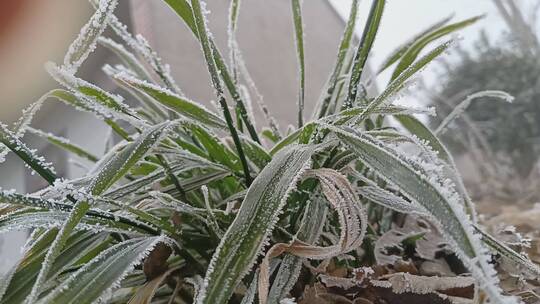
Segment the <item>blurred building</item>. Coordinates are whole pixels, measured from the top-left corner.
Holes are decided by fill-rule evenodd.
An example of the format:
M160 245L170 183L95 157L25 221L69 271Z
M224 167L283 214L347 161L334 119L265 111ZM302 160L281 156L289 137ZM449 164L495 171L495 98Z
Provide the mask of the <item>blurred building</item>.
M49 89L57 87L40 67L47 61L62 62L63 54L70 42L91 13L91 7L84 1L50 0L34 2L20 11L25 17L13 26L8 38L0 40L0 90L1 104L0 121L11 122L17 119L23 107L36 100ZM248 67L271 112L284 125L296 122L297 82L297 66L290 0L251 0L242 2L237 37ZM192 35L170 8L162 1L133 0L121 1L117 13L124 22L133 25L135 31L143 34L172 68L174 78L187 96L208 106L215 97L200 48ZM308 118L332 67L344 24L327 0L312 0L304 2L306 74L306 106L305 117ZM104 151L107 126L90 115L79 112L52 100L47 102L35 119L33 126L65 137L100 156ZM31 174L14 155L10 154L6 162L0 165L0 187L30 193L47 185L40 178ZM73 163L85 162L29 135L23 139L54 164L60 176L71 178L82 175L85 170ZM227 21L229 1L208 1L209 25L222 52L227 57ZM104 62L115 62L114 56L99 47L84 65L78 75L108 90L115 90L114 85L106 79L100 68ZM6 271L20 255L20 248L24 241L25 232L0 235L0 273ZM108 35L118 41L118 37Z

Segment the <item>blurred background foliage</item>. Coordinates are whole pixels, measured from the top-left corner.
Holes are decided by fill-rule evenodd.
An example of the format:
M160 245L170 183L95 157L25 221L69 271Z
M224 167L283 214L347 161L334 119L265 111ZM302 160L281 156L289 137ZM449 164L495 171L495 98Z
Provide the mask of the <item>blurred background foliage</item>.
M538 12L537 5L517 7L517 1L492 0L506 24L508 29L498 38L490 38L486 32L482 31L475 42L473 48L457 47L457 60L442 62L437 78L441 85L433 89L424 88L427 93L427 102L436 107L438 115L430 120L431 127L436 128L451 110L472 93L484 90L502 90L516 97L512 103L501 102L489 97L476 98L461 116L450 127L443 137L455 154L467 160L462 166L462 173L476 175L477 179L471 184L477 197L503 200L508 202L515 201L523 201L534 202L538 200L538 166L540 147L540 75L539 46L535 28L537 23L536 13L526 18L523 12L527 11Z

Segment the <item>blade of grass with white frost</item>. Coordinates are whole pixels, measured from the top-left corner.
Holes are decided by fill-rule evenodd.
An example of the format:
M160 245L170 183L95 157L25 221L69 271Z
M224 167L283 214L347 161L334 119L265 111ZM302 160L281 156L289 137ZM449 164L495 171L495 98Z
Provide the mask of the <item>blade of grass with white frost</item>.
M418 40L429 33L433 32L433 31L437 30L449 22L453 17L453 15L449 15L451 16L446 17L432 25L427 28L421 32L417 34L412 38L396 49L385 59L376 73L377 75L381 73L393 64L398 61L413 44Z
M271 161L271 155L267 153L265 149L260 145L254 141L246 137L241 137L245 153L249 160L254 164L261 170Z
M76 77L68 71L55 65L55 64L49 61L46 65L46 69L52 77L62 85L76 94L79 93L91 99L96 101L96 103L102 106L104 112L112 117L120 118L133 123L133 122L138 120L133 110L123 103L123 99L121 96L112 94L86 81Z
M380 187L373 182L363 178L361 180L368 182L368 185L357 188L358 193L363 197L374 203L404 214L417 214L423 216L429 216L427 210L415 201L407 201L395 194L385 189ZM510 261L520 266L525 270L538 277L540 277L540 268L527 257L518 253L493 237L484 231L475 224L474 227L477 232L480 233L483 242L491 249ZM355 173L356 177L362 175Z
M70 213L62 211L24 210L20 212L11 213L4 216L0 217L0 234L12 231L22 231L37 228L44 228L48 229L55 228L60 228L64 222L68 219ZM123 223L117 222L113 219L105 219L87 216L82 218L74 229L78 231L82 230L96 232L101 232L118 233L135 236L148 235L148 232L135 226Z
M22 160L32 169L45 179L49 184L53 184L57 177L54 169L50 163L47 163L43 157L36 155L34 151L30 149L17 137L9 130L7 128L4 124L0 123L0 143L4 144L7 147L13 152Z
M171 122L166 122L150 128L141 134L137 139L126 146L118 153L111 158L103 165L101 170L95 174L88 186L87 190L90 195L99 195L127 173L133 166L149 152L160 139L170 126ZM90 208L90 202L85 199L78 201L74 206L71 212L51 246L48 252L37 279L30 294L24 302L30 304L35 303L47 278L51 266L60 253L72 231Z
M63 202L51 199L45 199L29 195L24 195L8 191L0 191L0 203L31 208L32 210L36 208L58 211L68 212L73 209L73 205L64 203ZM154 228L135 219L105 211L97 209L91 209L87 212L87 216L101 219L105 221L109 221L107 225L114 227L116 222L125 225L116 227L129 230L128 225L146 233L155 234L160 232Z
M13 303L22 303L27 294L29 293L38 274L39 266L43 261L46 251L56 234L57 229L52 229L42 233L28 249L22 259L17 266L17 271L13 277L5 296L0 303L4 304ZM59 257L52 268L51 276L69 268L74 266L76 267L97 255L111 241L106 234L96 234L92 232L79 232L72 235L67 243L66 248Z
M201 186L209 184L212 182L220 180L231 175L230 171L211 171L211 172L199 174L191 178L185 178L180 180L181 187L187 192L195 189L199 189ZM145 199L149 197L148 194L148 189L144 187L142 188L136 188L134 184L126 184L131 187L121 187L104 194L113 199L123 199L129 196L133 201L138 202ZM175 193L176 188L173 184L162 189L163 192L168 193L172 195L179 193ZM141 195L133 197L131 195L135 193ZM136 191L141 189L140 193Z
M460 194L464 199L464 204L467 214L470 215L473 222L477 222L477 217L473 202L472 201L459 174L453 158L444 144L439 139L423 122L411 115L395 115L396 120L413 135L426 142L432 149L438 153L438 158L444 161L448 166L453 175L453 179L457 187Z
M424 114L432 116L435 116L435 112L433 108L416 108L390 104L379 106L372 110L370 110L370 114L389 115L403 115L420 114ZM334 124L340 125L358 115L361 115L368 107L364 105L360 105L362 106L358 106L344 110L336 114L327 116L318 121L333 121Z
M352 186L345 176L335 170L326 168L306 170L305 178L315 178L319 180L322 194L338 214L338 219L340 230L339 240L335 244L327 246L319 246L301 241L295 238L289 244L281 243L276 244L267 251L266 255L261 264L260 268L258 284L260 304L267 304L268 289L269 281L269 260L283 253L290 253L299 257L322 260L330 258L347 253L358 248L362 244L367 227L367 215L362 205L358 203L358 198ZM320 233L324 222L320 222L319 225L315 224Z
M298 109L297 122L298 128L303 127L303 112L304 108L305 88L305 71L304 48L304 37L302 15L302 7L301 0L291 0L294 30L295 34L295 38L296 52L298 64L298 79L299 83L298 98Z
M540 267L536 264L531 261L528 257L515 251L506 245L502 242L496 239L492 236L476 225L475 226L475 230L480 233L485 244L504 258L515 264L520 266L522 271L526 271L530 274L536 277L536 279L540 278Z
M52 303L63 303L67 304L74 303L80 304L89 303L93 303L100 299L106 292L116 287L119 282L139 264L153 249L158 243L169 242L163 237L153 237L149 238L141 238L128 240L113 246L109 248L85 265L63 282L45 297L35 303L41 304Z
M35 115L39 110L43 104L46 99L50 97L51 92L48 92L41 97L35 102L31 104L26 108L22 112L22 116L16 121L11 129L10 129L16 137L21 138L24 136L26 129L31 123ZM7 147L0 142L0 163L5 162L5 157L9 151Z
M435 129L434 134L438 135L442 134L446 130L447 126L464 112L475 99L487 97L497 98L510 103L513 101L514 97L507 93L503 91L493 90L485 90L468 95L466 99L461 102L453 109L451 113L447 115L437 128Z
M373 114L391 115L408 114L422 114L433 115L433 111L430 109L422 109L391 105L387 105L383 106L370 108L369 106L359 106L345 110L333 115L324 117L318 120L307 123L304 127L295 130L273 146L269 153L272 155L276 153L281 149L301 138L309 137L312 133L316 125L329 121L333 124L341 125L350 120L362 115L367 116L366 113Z
M128 51L123 45L118 43L111 39L106 37L99 37L98 43L111 51L118 56L118 57L123 63L127 67L132 71L140 78L147 81L151 80L151 77L144 67L135 56L135 55Z
M410 214L427 215L427 211L415 201L407 201L398 195L391 192L379 186L374 182L364 177L355 171L354 176L358 177L368 185L365 186L357 187L357 193L367 200L398 212L405 214Z
M17 269L17 265L15 265L9 270L7 272L0 276L0 303L3 298L8 288L11 281L12 281L13 277L15 274Z
M130 76L125 73L121 73L114 76L115 79L125 84L142 93L149 95L161 104L179 114L212 128L227 129L227 124L217 115L200 105L192 101L182 97L169 90L136 78Z
M155 120L171 120L170 113L166 113L165 109L153 98L136 90L129 86L125 83L115 78L115 75L125 72L129 74L133 74L133 71L129 70L125 67L120 65L113 67L107 64L102 67L102 71L113 80L114 83L125 90L136 98L145 110L145 115L152 117Z
M450 190L442 187L437 181L432 181L421 172L417 171L377 140L369 135L358 133L354 130L328 126L331 131L335 133L340 140L352 150L365 165L369 167L381 177L397 186L401 192L424 207L431 216L431 220L439 225L448 242L452 244L457 255L471 272L481 287L488 295L491 301L495 303L515 303L511 299L502 295L495 274L493 267L488 261L486 250L479 241L479 237L473 230L473 224L463 211L462 203L459 202L460 198L455 192L445 193Z
M346 109L352 107L355 103L356 100L358 87L367 61L368 56L378 31L385 5L385 0L373 0L368 19L365 24L358 48L355 55L350 77L347 96L342 106L342 109Z
M371 101L363 112L354 119L357 121L362 121L368 117L375 109L384 103L390 103L389 99L401 90L406 84L406 82L428 64L443 53L451 45L452 41L448 41L435 48L411 65L385 88L376 98Z
M80 111L91 113L100 118L107 124L121 137L129 141L131 140L129 133L121 127L112 119L108 113L104 111L99 107L92 106L93 102L84 96L75 94L69 91L61 89L57 89L50 91L47 95L47 97L53 97L67 105L72 106L76 109Z
M252 179L247 161L243 151L240 139L227 104L221 84L221 81L214 57L209 38L209 33L207 27L206 17L202 10L200 0L191 0L192 9L199 39L207 65L211 80L214 88L225 119L227 123L230 133L235 145L244 173L245 182L248 186L252 183Z
M234 100L239 111L241 117L245 124L249 134L252 139L260 144L260 140L257 132L252 122L250 121L248 113L235 82L231 76L223 58L211 35L207 35L204 32L202 37L198 29L201 24L205 29L206 27L205 23L197 24L197 20L202 21L203 14L200 12L200 5L197 6L199 9L192 9L192 6L185 0L164 0L183 21L187 25L194 35L199 41L203 47L203 51L207 60L207 64L212 64L205 55L207 55L213 58L213 63L219 72L218 75L211 73L217 80L220 76L230 94ZM204 51L205 47L203 43L207 45L210 50ZM196 4L201 4L198 0ZM207 43L203 42L207 39Z
M228 30L228 43L230 55L230 67L232 71L233 78L237 84L238 80L237 53L238 49L236 35L238 19L241 1L239 0L232 0L229 7Z
M168 270L162 274L141 286L132 297L127 304L147 304L151 303L151 302L160 286L161 286L167 277L173 272L178 270L180 268L172 268ZM173 293L173 297L176 295ZM172 301L168 303L173 303Z
M160 180L164 179L166 176L164 170L160 170L153 173L132 181L126 184L109 191L105 192L103 195L112 199L119 199L132 193L138 190L143 189ZM180 173L184 172L188 170L197 168L202 169L208 169L212 170L214 174L217 173L227 173L228 170L220 166L216 165L209 165L204 163L196 164L187 168L183 165L178 165L173 163L171 166L171 171L178 175Z
M234 221L230 226L213 256L205 278L205 283L196 300L197 304L208 303L217 304L226 303L233 293L237 285L250 269L265 243L276 222L289 193L294 189L296 183L303 172L310 165L311 156L316 151L316 146L292 146L277 153L272 160L259 174L249 189L238 213Z
M291 254L287 254L280 263L280 266L268 295L268 304L278 304L281 299L285 298L296 283L300 274L301 269L303 265L304 258L299 257ZM308 244L315 244L317 241L321 233L323 225L321 223L325 222L328 208L325 201L321 198L315 197L311 199L309 204L305 211L300 227L301 227L296 236L297 239Z
M338 81L348 50L349 50L354 32L357 16L359 0L353 0L352 2L348 20L342 36L334 66L324 90L316 108L315 108L318 112L314 118L321 118L326 115L327 110L337 85Z
M416 40L407 50L401 57L401 60L395 69L391 78L391 81L395 79L406 69L414 62L422 50L430 43L436 40L475 23L477 21L483 17L481 16L476 16L459 22L448 25L430 32Z
M162 63L162 59L158 55L156 51L152 49L146 40L142 35L138 35L135 37L128 31L127 26L121 23L115 15L111 15L107 22L115 33L130 47L140 55L149 65L169 90L171 90L180 95L184 95L171 76L169 65ZM89 0L94 7L97 7L99 0Z
M75 41L71 44L64 58L64 67L73 74L75 74L77 70L86 59L90 53L94 51L98 37L102 34L106 27L108 20L111 16L118 2L117 0L100 0L95 12L90 19L87 24L84 25Z
M57 146L80 157L84 158L92 162L98 162L99 158L88 152L83 148L75 144L71 143L68 139L55 135L51 133L47 133L40 130L29 127L26 129L31 133L45 139L52 144Z

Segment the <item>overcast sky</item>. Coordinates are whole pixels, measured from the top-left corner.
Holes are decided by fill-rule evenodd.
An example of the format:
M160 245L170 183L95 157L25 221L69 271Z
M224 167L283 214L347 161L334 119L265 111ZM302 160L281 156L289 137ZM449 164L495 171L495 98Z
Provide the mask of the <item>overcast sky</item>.
M449 15L454 14L454 22L479 15L486 14L484 19L465 30L461 31L459 36L463 38L462 44L467 45L477 37L479 30L483 28L493 35L497 35L504 28L504 24L501 20L491 0L387 0L382 22L374 48L373 63L376 64L382 61L388 53L398 45L417 33ZM362 29L371 4L371 0L360 0L360 6L358 23L358 30ZM330 0L342 16L346 17L350 8L351 0Z
M459 32L460 42L464 47L471 47L473 42L478 36L481 29L485 29L491 37L496 37L504 30L505 26L491 0L387 0L385 11L370 61L371 67L377 67L386 58L389 53L402 43L424 29L446 17L454 14L454 21L458 21L479 15L486 14L485 18L464 30ZM372 0L361 0L357 30L361 32L371 4ZM331 0L339 14L346 18L349 12L351 0ZM424 73L424 77L428 81L435 75L429 67ZM519 0L525 2L532 0ZM452 56L452 52L447 56Z

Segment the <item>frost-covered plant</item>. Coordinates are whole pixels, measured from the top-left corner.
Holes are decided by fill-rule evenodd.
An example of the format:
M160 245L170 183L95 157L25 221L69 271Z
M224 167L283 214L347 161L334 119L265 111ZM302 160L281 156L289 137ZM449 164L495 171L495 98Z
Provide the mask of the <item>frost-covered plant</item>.
M259 102L270 127L259 132L245 105L250 93L259 98L234 38L240 1L231 0L230 29L230 64L223 57L207 27L204 5L200 0L165 0L199 40L221 111L216 113L187 98L169 74L169 67L162 62L143 37L131 35L113 14L116 0L95 0L96 12L67 52L63 65L47 63L47 70L64 88L51 91L29 108L14 126L0 126L2 154L12 151L51 185L29 196L11 191L0 191L0 231L32 228L23 259L0 282L1 303L90 303L98 301L110 303L254 303L291 302L291 290L295 284L308 284L317 278L317 271L300 275L302 270L324 269L323 265L333 261L353 270L369 264L372 259L371 241L389 229L383 228L392 216L377 216L372 213L416 214L426 218L438 229L453 254L458 257L476 283L479 293L491 303L517 303L518 299L501 294L490 253L495 252L538 277L540 270L526 258L489 236L478 226L474 209L447 150L431 130L413 115L427 111L394 105L391 101L417 72L448 49L450 41L425 51L430 42L474 22L475 18L449 25L437 24L394 52L381 71L397 63L390 83L376 96L367 96L360 81L385 7L385 1L374 0L357 47L352 41L359 1L354 1L332 72L311 119L304 122L304 55L300 0L291 0L299 65L298 127L288 134L282 134L263 104ZM122 140L102 156L96 156L60 137L29 127L33 114L51 97L101 118ZM57 146L95 163L84 177L70 181L57 176L50 164L20 141L26 130L45 138ZM111 93L77 77L77 69L98 44L113 50L124 64L103 69L126 93L126 99L139 102L136 108L124 103L124 97ZM100 36L106 27L110 27L124 43ZM385 125L387 115L396 118L405 131ZM241 89L244 82L250 90ZM464 286L469 280L453 286Z

